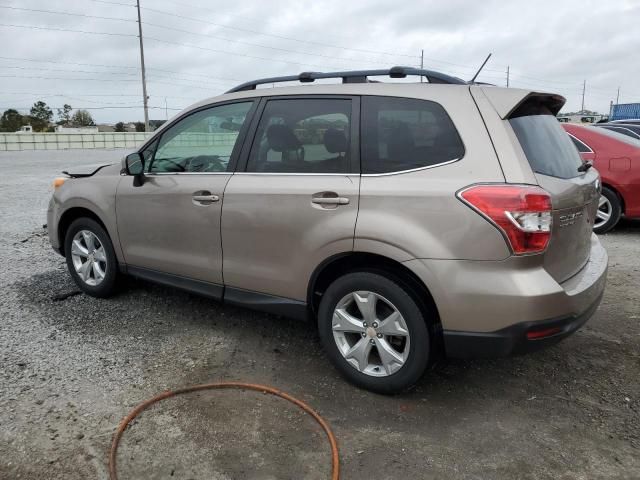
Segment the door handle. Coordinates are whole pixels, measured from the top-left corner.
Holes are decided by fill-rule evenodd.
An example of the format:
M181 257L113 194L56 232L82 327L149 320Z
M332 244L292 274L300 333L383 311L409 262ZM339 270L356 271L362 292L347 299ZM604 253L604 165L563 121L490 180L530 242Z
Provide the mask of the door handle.
M312 203L324 205L344 205L349 204L350 201L349 198L343 197L312 197Z
M191 199L195 202L208 204L209 203L218 202L220 198L219 197L218 195L208 194L203 194L199 195L193 195Z

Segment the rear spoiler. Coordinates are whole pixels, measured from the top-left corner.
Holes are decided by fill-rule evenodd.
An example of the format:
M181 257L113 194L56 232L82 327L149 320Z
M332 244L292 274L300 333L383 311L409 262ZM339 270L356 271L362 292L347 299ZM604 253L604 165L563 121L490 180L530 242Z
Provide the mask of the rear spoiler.
M526 115L529 110L538 112L541 106L546 107L553 115L557 115L566 102L565 98L557 94L520 89L495 88L482 86L484 87L474 87L480 89L490 102L502 119L506 119Z

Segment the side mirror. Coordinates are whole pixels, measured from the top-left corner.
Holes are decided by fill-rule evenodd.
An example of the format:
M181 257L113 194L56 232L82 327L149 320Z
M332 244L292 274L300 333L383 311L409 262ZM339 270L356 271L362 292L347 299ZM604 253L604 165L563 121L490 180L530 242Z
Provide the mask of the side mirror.
M144 159L141 153L136 152L129 155L125 158L125 170L127 174L134 177L133 182L134 187L141 186L144 182Z

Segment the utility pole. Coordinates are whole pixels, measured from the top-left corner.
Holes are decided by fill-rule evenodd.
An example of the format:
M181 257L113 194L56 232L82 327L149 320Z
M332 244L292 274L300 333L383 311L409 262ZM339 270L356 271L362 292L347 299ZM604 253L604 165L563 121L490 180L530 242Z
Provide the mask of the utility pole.
M583 83L582 100L581 108L581 112L584 112L584 104L585 96L586 84L586 80L584 80Z
M167 97L165 97L165 120L168 120L168 112Z
M148 101L146 82L143 41L141 21L140 4L140 0L136 0L138 20L140 54L141 64L141 73L142 79L143 99L144 111L145 127L145 132L149 131Z
M424 69L424 51L422 48L421 53L421 61L420 68L423 69ZM423 76L420 76L420 82L423 83Z
M510 73L510 68L511 67L507 66L506 73L506 85L507 89L509 87Z
M616 100L616 104L620 103L619 102L620 91L620 87L618 87L617 92Z

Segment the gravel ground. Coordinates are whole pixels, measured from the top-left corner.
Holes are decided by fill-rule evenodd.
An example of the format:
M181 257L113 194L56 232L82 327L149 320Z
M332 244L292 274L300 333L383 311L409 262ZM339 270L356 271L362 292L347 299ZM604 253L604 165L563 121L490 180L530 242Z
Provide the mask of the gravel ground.
M329 421L340 442L343 478L570 479L640 479L640 222L624 221L614 232L601 237L610 255L609 285L600 309L583 329L557 346L529 356L489 361L451 362L435 367L410 394L388 398L355 389L340 378L323 355L316 335L307 325L243 309L229 307L178 291L129 279L121 294L107 301L78 295L61 258L51 251L43 228L51 178L67 165L121 158L124 151L0 152L0 208L2 223L0 242L0 479L105 479L109 442L119 420L137 403L165 389L210 381L235 380L270 384L307 401ZM124 437L119 456L120 479L236 479L328 479L330 459L324 435L310 418L281 400L260 394L227 391L195 394L168 400L142 414Z

